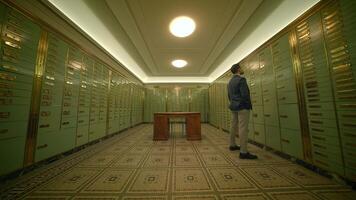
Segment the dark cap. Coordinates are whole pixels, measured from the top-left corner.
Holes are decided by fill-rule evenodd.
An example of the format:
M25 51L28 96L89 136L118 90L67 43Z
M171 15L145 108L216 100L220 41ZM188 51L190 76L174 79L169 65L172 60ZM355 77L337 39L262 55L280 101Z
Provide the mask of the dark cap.
M237 73L237 72L240 67L239 63L237 63L233 65L232 66L230 70L233 74Z

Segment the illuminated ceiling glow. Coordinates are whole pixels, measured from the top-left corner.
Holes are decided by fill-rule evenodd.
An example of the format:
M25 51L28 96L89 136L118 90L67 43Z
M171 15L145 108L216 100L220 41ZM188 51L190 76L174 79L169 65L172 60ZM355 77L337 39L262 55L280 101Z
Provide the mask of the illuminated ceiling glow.
M182 37L186 37L192 34L195 30L196 26L194 20L193 20L190 18L185 16L181 16L174 19L173 19L169 26L170 31L174 36L184 38Z
M83 31L123 65L144 83L211 83L228 70L232 64L239 62L261 45L317 3L320 1L318 0L307 0L303 1L287 0L281 1L280 5L265 17L261 23L256 27L241 41L238 44L230 54L226 56L224 60L219 64L211 74L203 77L173 76L148 76L140 67L132 56L128 54L118 39L114 37L110 31L101 20L97 18L94 12L86 5L85 0L68 1L58 0L47 0Z
M177 68L182 68L186 66L187 65L187 61L178 59L179 60L175 60L171 62L172 65Z

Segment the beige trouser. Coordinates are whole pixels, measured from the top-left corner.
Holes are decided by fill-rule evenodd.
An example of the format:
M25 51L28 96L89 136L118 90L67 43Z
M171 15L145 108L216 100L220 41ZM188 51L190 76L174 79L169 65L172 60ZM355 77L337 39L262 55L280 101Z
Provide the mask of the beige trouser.
M237 112L235 111L230 112L232 113L232 115L231 122L232 120L230 135L230 146L234 146L236 145L235 138L237 134L238 133L240 141L240 152L242 153L246 153L247 151L248 133L248 129L250 110L245 109Z

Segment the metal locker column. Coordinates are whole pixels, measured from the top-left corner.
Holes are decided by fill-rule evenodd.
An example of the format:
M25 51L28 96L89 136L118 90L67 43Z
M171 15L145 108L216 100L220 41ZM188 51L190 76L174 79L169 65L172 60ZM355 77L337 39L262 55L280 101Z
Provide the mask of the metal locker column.
M247 83L250 89L250 94L251 92L251 84L254 83L254 79L251 77L254 77L254 73L252 69L249 66L249 61L248 59L241 61L240 66L241 66L245 73L245 78L246 76ZM254 112L250 111L250 115L248 131L248 137L249 139L254 141L254 128L253 113ZM253 104L252 107L254 108Z
M277 94L278 108L279 117L281 134L281 142L282 152L286 153L290 155L298 158L303 159L303 147L301 131L299 111L295 77L293 68L293 64L290 50L289 37L290 33L288 32L282 36L276 41L272 44L273 68L275 73Z
M259 54L259 62L262 78L261 76L263 103L263 114L265 125L265 144L270 147L276 150L281 150L280 135L279 119L278 112L278 107L276 94L275 75L273 68L273 62L271 50L270 46L265 47Z
M40 28L22 15L0 3L1 42L0 47L1 51L0 56L0 164L0 175L6 174L16 170L22 168L24 163L25 146L26 136L30 111L30 106L33 82L35 71L36 59L40 36Z
M257 54L253 54L249 61L250 66L249 67L251 71L250 76L250 91L252 104L253 110L252 108L252 113L254 133L254 141L255 141L261 144L265 144L265 127L263 109L262 86L261 88L262 73L262 69L260 68L259 61L259 55Z
M109 89L109 70L107 66L101 63L102 67L101 75L101 79L99 81L99 120L97 125L98 127L97 137L100 138L104 137L107 133L106 134L107 128L107 122L106 124L107 116L107 110L108 102L107 104Z
M64 82L63 98L61 122L61 138L63 139L63 143L61 147L59 147L59 153L64 151L69 150L75 147L76 134L77 130L78 112L79 87L80 85L80 74L81 72L83 55L81 50L73 46L69 46L67 54L66 66Z
M355 1L342 0L338 2L334 2L325 8L321 10L323 29L327 53L334 91L334 95L338 121L338 126L340 133L342 150L344 157L345 177L356 182L356 108L356 41L355 37L356 23L355 15L356 11L356 5Z
M338 130L336 120L336 114L334 106L332 90L332 84L324 45L320 12L318 12L295 26L302 72L308 117L308 122L312 149L312 153L314 164L329 171L335 172L343 176L344 171Z
M91 82L93 75L94 77L93 70L94 61L86 55L83 56L82 66L80 70L79 96L78 101L78 114L77 127L76 142L76 146L79 146L85 144L89 141L89 127L90 109L91 87Z
M119 76L116 72L112 72L112 76L110 89L110 93L108 102L109 108L109 116L108 121L109 119L108 130L108 134L112 134L118 132L119 130L119 107L118 86Z
M63 101L62 97L64 86L65 70L68 46L65 42L61 40L53 34L48 34L47 47L47 53L45 57L44 67L41 90L39 119L37 131L37 138L35 154L35 160L36 162L53 156L61 152L61 148L66 145L63 137L60 132Z

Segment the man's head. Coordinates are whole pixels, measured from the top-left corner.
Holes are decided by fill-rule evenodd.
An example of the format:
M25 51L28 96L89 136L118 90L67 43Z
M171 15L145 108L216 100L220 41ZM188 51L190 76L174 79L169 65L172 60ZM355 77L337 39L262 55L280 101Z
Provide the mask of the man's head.
M233 74L237 74L241 75L245 73L244 72L239 64L240 63L237 63L233 65L232 66L230 70Z

